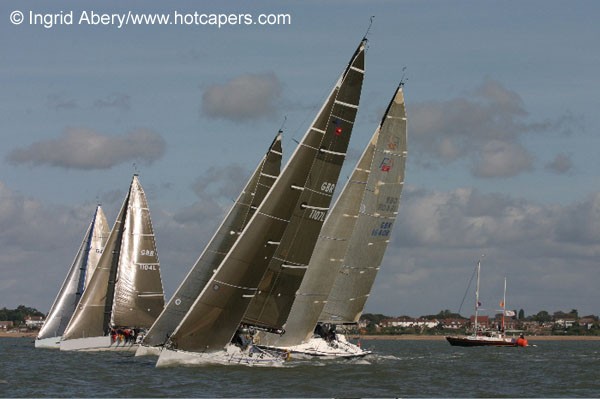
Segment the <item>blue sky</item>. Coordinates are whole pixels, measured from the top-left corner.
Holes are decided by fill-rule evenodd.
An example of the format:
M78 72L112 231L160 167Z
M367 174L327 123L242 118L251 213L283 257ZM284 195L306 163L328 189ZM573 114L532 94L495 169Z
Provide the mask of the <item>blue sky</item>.
M409 152L405 188L393 237L365 311L417 316L458 309L475 263L483 253L482 301L493 310L500 299L504 275L509 279L507 305L531 314L541 310L600 314L598 265L600 257L599 99L600 88L599 3L591 1L356 1L236 1L102 1L3 1L0 5L0 141L0 306L30 305L47 312L75 254L97 202L101 202L110 221L114 220L135 170L149 198L166 292L170 296L196 259L279 128L284 125L284 153L289 156L368 27L370 16L375 16L369 35L365 82L345 177L373 132L406 67L405 95L409 120ZM188 14L290 14L288 25L196 26L161 25L93 26L76 23L83 13ZM74 23L47 27L29 22L29 14L74 14ZM9 19L14 11L21 11L26 19L17 26ZM462 313L469 313L469 297Z

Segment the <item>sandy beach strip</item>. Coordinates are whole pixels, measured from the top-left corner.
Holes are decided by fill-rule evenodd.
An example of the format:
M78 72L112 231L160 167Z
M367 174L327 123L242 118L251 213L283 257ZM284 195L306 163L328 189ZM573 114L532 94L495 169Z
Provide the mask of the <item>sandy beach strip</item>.
M34 338L36 337L38 332L8 332L0 331L0 338L23 338L25 337Z

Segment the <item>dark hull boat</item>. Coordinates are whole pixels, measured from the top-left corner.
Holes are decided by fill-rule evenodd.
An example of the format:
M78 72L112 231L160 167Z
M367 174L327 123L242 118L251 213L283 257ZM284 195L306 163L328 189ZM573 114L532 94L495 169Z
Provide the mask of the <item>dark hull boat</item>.
M499 336L491 337L487 336L473 335L468 336L446 336L447 341L453 346L473 347L478 346L503 346L514 347L518 346L518 340L514 338L510 338Z
M471 347L482 346L494 346L515 347L519 346L523 347L528 345L527 341L522 335L518 338L510 337L506 337L504 331L505 322L504 319L505 316L515 316L514 311L506 310L506 278L504 282L504 296L500 304L502 308L502 323L501 330L496 331L492 331L481 329L478 323L478 312L481 305L479 301L479 287L480 279L481 259L476 266L477 277L477 281L475 307L475 318L474 333L466 336L446 336L447 341L453 346Z

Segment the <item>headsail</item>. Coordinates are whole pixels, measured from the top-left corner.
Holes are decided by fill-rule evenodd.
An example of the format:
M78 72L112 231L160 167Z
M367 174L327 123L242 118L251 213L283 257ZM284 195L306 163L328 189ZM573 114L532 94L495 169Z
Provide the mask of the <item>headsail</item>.
M96 209L95 213L68 273L50 310L44 324L40 330L37 338L42 339L61 336L66 328L68 323L74 312L84 290L87 286L87 282L95 269L109 234L108 223L100 205L98 205Z
M268 150L213 237L162 312L143 339L142 344L153 346L163 344L168 336L181 321L193 303L233 245L275 181L280 172L282 155L281 138L280 130Z
M380 125L378 143L371 165L369 176L366 183L365 192L353 233L343 262L319 320L334 323L354 323L358 321L370 292L391 236L393 225L397 216L404 179L407 153L407 119L403 92L401 83L388 107Z
M106 334L111 324L116 280L119 274L118 270L124 262L137 262L138 268L141 260L149 260L148 264L158 262L154 248L154 255L141 255L141 251L147 251L154 247L154 239L145 196L138 179L134 174L130 189L108 238L106 245L97 267L66 330L63 335L63 340L98 336L102 336ZM158 296L158 290L163 291L158 266L157 270L153 270L149 282L138 282L137 278L125 280L129 282L134 281L135 286L129 283L131 290L130 295L138 297L131 302L133 311L146 314L130 321L126 320L124 326L133 327L149 327L154 319L160 312L164 304L164 295ZM137 253L121 256L124 248ZM139 294L151 292L152 296L145 298ZM124 231L127 226L128 232Z
M111 315L111 326L149 328L164 308L164 294L154 233L146 197L138 179L135 175L131 185L127 211L125 216L122 240L118 262L114 299Z
M354 92L360 93L364 71L364 50L366 41L363 40L330 95L281 174L235 244L204 289L186 316L170 338L170 345L188 351L220 350L229 343L244 315L251 300L258 292L258 285L281 241L291 220L304 219L302 235L306 234L308 238L304 247L299 241L291 250L312 253L311 236L318 234L331 197L331 193L342 165L347 148L353 119L358 103ZM309 260L299 255L300 262L295 262L296 251L287 262L278 258L277 263L293 268ZM299 234L295 229L286 234Z

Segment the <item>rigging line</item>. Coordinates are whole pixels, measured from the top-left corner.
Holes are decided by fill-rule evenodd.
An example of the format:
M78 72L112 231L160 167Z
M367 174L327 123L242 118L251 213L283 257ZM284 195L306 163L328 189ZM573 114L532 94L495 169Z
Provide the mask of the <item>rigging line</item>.
M369 33L373 23L373 19L376 17L374 15L370 17L370 22L366 32L365 31L364 39L367 39L367 37Z
M408 79L406 71L407 67L405 65L402 69L402 76L399 85L399 87L403 87L408 80Z
M460 314L461 310L467 295L471 284L475 275L477 270L477 266L476 266L472 274L470 279L466 290L460 305L458 310L458 314Z

